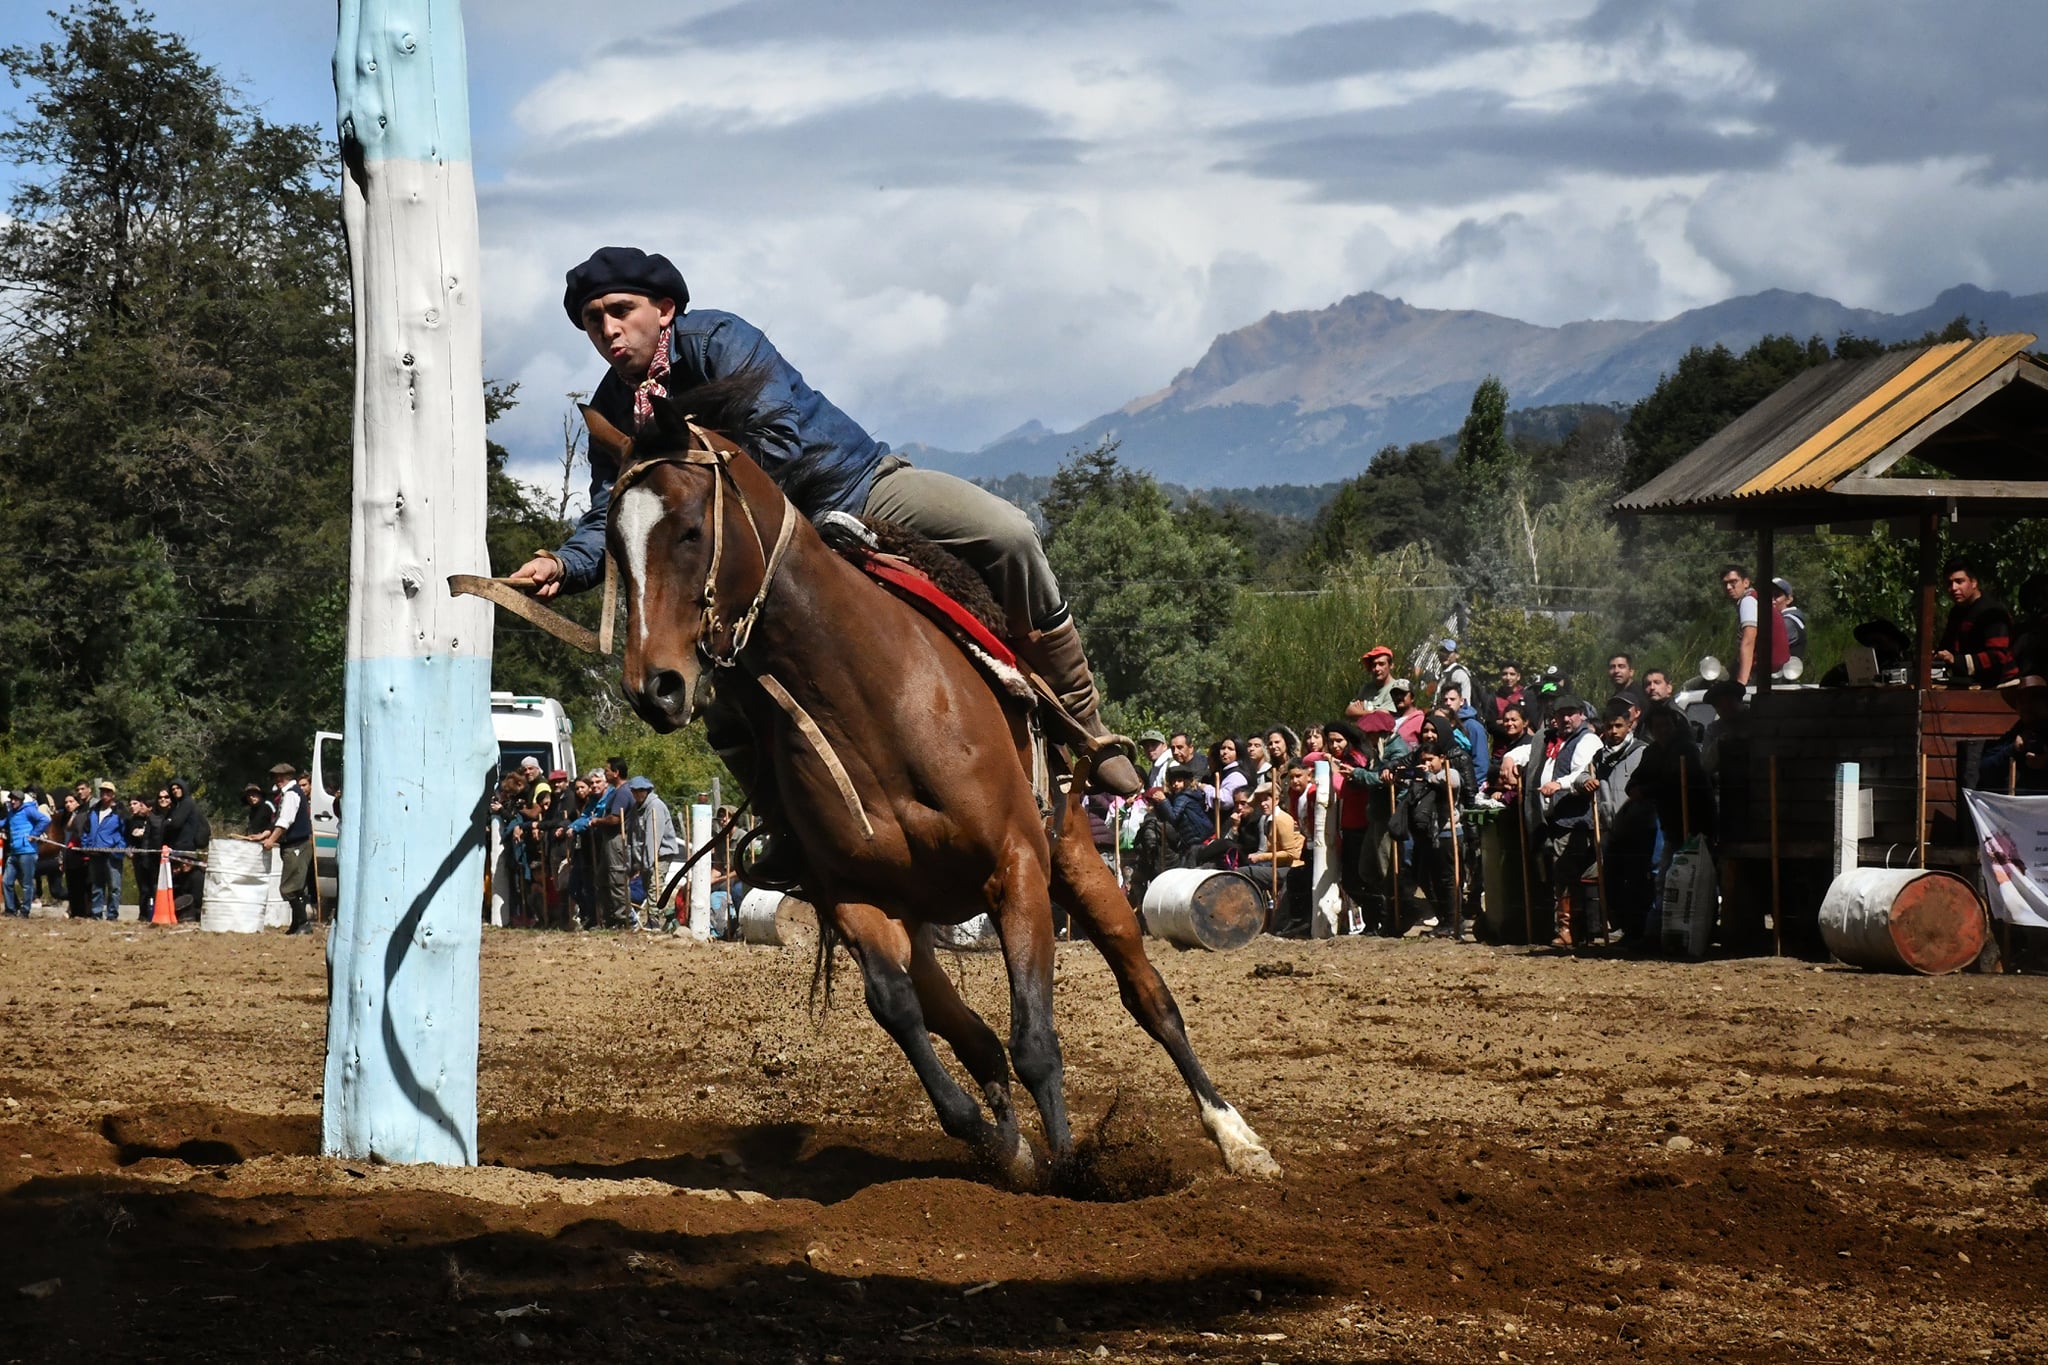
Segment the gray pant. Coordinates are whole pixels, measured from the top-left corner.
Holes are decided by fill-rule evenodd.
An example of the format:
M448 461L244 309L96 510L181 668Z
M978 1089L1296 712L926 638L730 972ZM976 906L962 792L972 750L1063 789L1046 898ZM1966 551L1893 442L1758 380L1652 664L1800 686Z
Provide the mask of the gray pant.
M592 831L596 836L595 846L597 903L600 926L617 928L632 927L638 922L630 900L629 850L624 835L615 831Z
M1019 638L1053 623L1064 602L1030 517L1010 502L963 479L939 471L920 469L893 455L884 458L863 509L865 515L899 524L966 560L984 578L1002 608L1011 633Z

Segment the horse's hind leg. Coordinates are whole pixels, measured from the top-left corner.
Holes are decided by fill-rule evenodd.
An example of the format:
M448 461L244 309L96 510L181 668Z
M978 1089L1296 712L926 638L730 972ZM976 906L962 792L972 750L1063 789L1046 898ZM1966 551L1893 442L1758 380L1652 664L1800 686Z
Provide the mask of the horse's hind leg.
M1011 1072L1008 1057L996 1033L960 996L934 949L932 928L923 925L912 932L909 969L926 1022L932 1032L945 1039L979 1085L994 1123L999 1151L991 1154L1014 1186L1024 1188L1036 1185L1039 1175L1038 1162L1028 1142L1021 1135L1011 1095Z
M1011 1060L1039 1110L1048 1148L1056 1161L1072 1155L1072 1137L1064 1097L1063 1059L1053 1017L1053 938L1050 897L1040 850L1014 848L991 896L1011 989Z
M909 930L873 905L841 903L833 909L837 929L861 968L869 1012L903 1051L925 1088L946 1134L968 1143L1012 1177L1014 1145L986 1121L978 1104L949 1074L933 1046L911 969L913 955ZM1033 1162L1027 1181L1035 1184L1036 1170Z
M1222 1098L1196 1057L1174 997L1145 952L1136 917L1112 875L1093 848L1089 827L1076 802L1069 802L1063 834L1054 851L1052 889L1105 958L1118 982L1121 999L1128 1012L1166 1051L1196 1099L1204 1127L1218 1147L1229 1170L1236 1174L1277 1177L1282 1171L1261 1140L1235 1108Z

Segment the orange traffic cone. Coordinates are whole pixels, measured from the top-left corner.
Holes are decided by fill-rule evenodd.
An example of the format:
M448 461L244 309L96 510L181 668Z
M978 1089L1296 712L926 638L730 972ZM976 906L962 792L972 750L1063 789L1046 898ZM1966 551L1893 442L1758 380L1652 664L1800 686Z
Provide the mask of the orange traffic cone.
M152 925L175 925L177 921L171 871L171 851L167 845L161 849L158 877L151 920Z

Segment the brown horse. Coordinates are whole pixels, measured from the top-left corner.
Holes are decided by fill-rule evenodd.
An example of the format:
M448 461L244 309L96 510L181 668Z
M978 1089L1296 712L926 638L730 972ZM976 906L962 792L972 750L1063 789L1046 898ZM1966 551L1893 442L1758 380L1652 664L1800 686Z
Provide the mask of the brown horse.
M1019 1127L1010 1096L1010 1064L1033 1097L1055 1162L1073 1152L1052 1003L1053 896L1107 958L1128 1011L1167 1051L1196 1098L1202 1121L1232 1172L1275 1177L1280 1169L1249 1125L1217 1092L1195 1055L1172 995L1146 956L1135 915L1094 849L1077 793L1042 813L1033 788L1034 737L1020 706L1004 703L952 639L831 550L770 477L736 444L686 420L683 405L708 426L735 431L752 395L703 391L656 404L656 421L632 441L586 408L592 442L619 460L607 534L628 603L623 684L635 708L659 731L678 729L697 715L715 676L718 707L738 707L755 739L757 789L772 783L799 845L803 886L859 965L871 1014L912 1062L947 1133L970 1143L1020 1188L1039 1185L1046 1171ZM961 1000L935 954L931 925L958 923L987 912L1001 940L1010 985L1011 1029L1007 1056L994 1031ZM981 1089L988 1115L945 1069L931 1034L945 1039Z

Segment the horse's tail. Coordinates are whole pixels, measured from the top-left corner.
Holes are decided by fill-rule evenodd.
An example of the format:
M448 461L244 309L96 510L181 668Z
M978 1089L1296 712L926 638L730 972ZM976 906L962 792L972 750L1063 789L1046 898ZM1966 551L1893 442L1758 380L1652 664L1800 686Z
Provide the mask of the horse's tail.
M831 1005L836 953L840 938L833 916L822 911L817 915L818 927L812 975L807 1005L818 1022L822 1022Z

